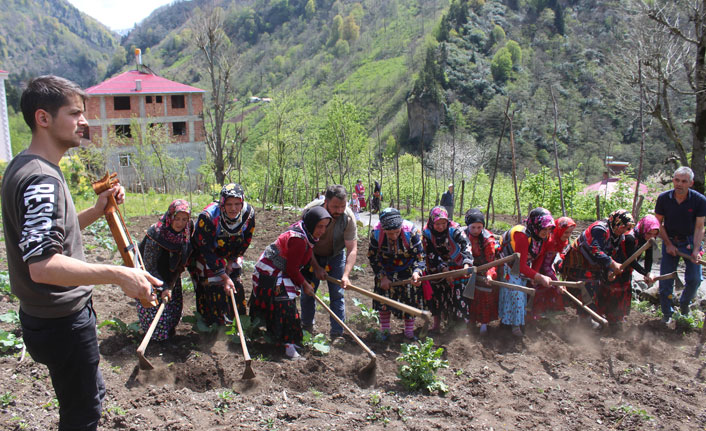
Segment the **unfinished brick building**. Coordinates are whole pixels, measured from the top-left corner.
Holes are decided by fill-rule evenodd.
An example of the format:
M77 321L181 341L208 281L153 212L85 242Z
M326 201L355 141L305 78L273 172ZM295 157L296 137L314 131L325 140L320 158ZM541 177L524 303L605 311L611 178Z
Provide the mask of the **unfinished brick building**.
M125 144L140 133L144 135L147 129L161 123L165 128L170 141L166 148L169 155L183 161L183 171L196 174L197 170L206 160L206 150L204 141L203 106L204 90L162 78L138 63L138 69L125 72L87 89L86 116L89 126L85 137L94 144L106 148L109 170L118 171L123 184L132 188L145 187L140 183L140 176L135 168L135 146ZM143 171L142 180L148 182L147 186L159 186L153 175L146 175Z

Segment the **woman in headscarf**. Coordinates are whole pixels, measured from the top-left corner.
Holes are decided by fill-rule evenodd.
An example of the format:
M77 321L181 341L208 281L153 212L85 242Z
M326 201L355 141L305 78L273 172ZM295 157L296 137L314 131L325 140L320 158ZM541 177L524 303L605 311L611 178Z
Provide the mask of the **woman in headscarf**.
M314 206L303 213L301 220L293 224L266 248L256 264L252 279L253 288L250 300L250 314L253 319L259 318L263 320L272 339L284 346L286 356L290 358L301 357L296 349L301 342L303 334L300 316L295 301L302 291L307 295L314 296L314 289L310 282L306 280L301 270L311 260L314 246L331 221L331 215L322 206Z
M473 266L480 266L496 260L497 243L493 234L484 227L484 217L480 210L476 208L471 208L465 213L466 235L470 242L473 256ZM480 334L483 335L487 334L487 324L498 318L498 292L495 288L489 292L478 289L476 289L473 300L470 303L470 320L480 323ZM496 268L494 267L486 271L478 274L493 279L497 278Z
M372 269L375 275L375 283L374 292L392 299L417 308L421 308L423 303L423 295L419 279L425 269L425 255L419 230L409 221L403 219L399 211L394 208L385 208L380 215L380 221L375 227L371 235L368 253L368 258ZM406 338L414 339L415 318L377 301L373 301L373 308L379 312L379 317L382 333L386 336L390 330L390 316L393 312L397 318L404 318L404 334ZM393 281L403 280L412 278L412 284L390 287Z
M535 285L548 288L550 279L533 268L534 261L543 253L555 224L550 212L542 207L532 209L524 225L516 225L504 234L501 240L500 251L500 257L509 256L516 252L520 254L520 274L533 281ZM511 325L513 336L523 337L522 327L525 323L525 309L527 301L527 293L500 287L499 292L499 309L498 313L502 324ZM509 269L506 264L504 271L504 279L510 283L524 286L527 282L520 277L510 274Z
M568 217L560 217L556 222L556 227L552 232L542 253L535 261L532 268L553 280L558 280L554 268L554 263L558 255L562 253L568 245L570 237L576 226L574 220ZM548 312L559 312L564 310L563 295L562 288L555 286L546 286L548 287L537 286L535 292L531 314L533 319L538 319L544 316Z
M194 250L189 265L189 269L195 290L197 311L208 325L215 323L221 325L230 324L234 316L229 293L234 291L239 314L246 314L244 290L241 278L241 269L242 258L250 244L255 227L255 218L254 209L244 199L244 191L240 185L232 183L222 187L218 202L211 203L199 214L192 240Z
M190 218L191 213L189 204L185 200L177 199L172 202L166 212L157 223L152 225L139 245L139 249L147 271L155 277L163 281L163 285L157 288L160 292L158 296L159 302L168 301L151 338L155 340L164 340L175 333L175 329L181 318L183 305L181 274L185 267L191 251L190 237L193 230L193 222ZM158 307L144 308L139 301L135 301L141 328L146 332L151 324L156 314Z
M432 209L423 231L423 243L426 254L427 274L434 274L462 268L469 268L473 263L473 257L469 242L462 228L456 223L450 220L447 211L443 207L437 206ZM454 279L452 277L439 280L431 281L432 295L428 303L429 308L434 318L433 331L439 331L442 315L448 319L468 321L469 311L467 300L462 294L464 289L464 278Z
M641 274L648 284L652 283L651 271L653 256L653 250L650 246L645 252L645 263L644 267L638 262L639 258L635 260L625 270L606 286L602 286L597 293L597 309L598 313L605 316L611 326L617 329L630 311L632 296L632 274L634 270ZM647 215L638 222L635 228L624 234L624 238L617 248L615 255L615 261L621 263L631 256L643 245L649 240L658 236L660 228L660 223L654 215Z
M560 272L567 281L585 281L585 291L579 291L575 289L567 289L572 293L582 299L583 303L595 309L600 306L594 303L599 301L597 295L600 289L608 288L608 276L609 272L620 273L620 265L615 259L618 248L624 240L624 235L635 225L631 214L625 210L616 210L609 215L608 219L599 220L591 224L577 239L573 241L560 268ZM595 328L600 326L597 322L593 321L582 308L577 307L577 314L583 318Z

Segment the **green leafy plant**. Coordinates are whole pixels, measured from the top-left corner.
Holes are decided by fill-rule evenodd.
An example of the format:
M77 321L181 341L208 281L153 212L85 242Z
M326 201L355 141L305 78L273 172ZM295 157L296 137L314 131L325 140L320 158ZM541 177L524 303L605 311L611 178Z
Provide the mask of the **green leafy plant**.
M91 234L100 247L105 248L113 252L117 251L117 246L111 234L106 221L104 219L100 219L85 228L85 231Z
M318 334L312 337L312 336L309 332L305 331L302 343L305 347L311 348L316 353L320 355L327 355L330 351L330 345L328 340L325 334Z
M637 301L633 300L631 303L631 308L632 308L644 313L649 313L654 311L654 307L652 303L649 301Z
M389 336L391 331L387 330L382 330L378 327L368 328L368 332L373 335L374 339L378 342L382 342L386 340Z
M0 395L0 406L2 406L2 408L5 408L12 404L16 398L16 396L12 394L13 393L9 391Z
M41 406L46 410L49 410L53 408L58 408L59 406L59 402L57 398L53 398Z
M310 391L312 395L316 398L321 398L323 394L322 392L314 388L310 388Z
M126 411L121 407L117 405L111 405L113 406L109 406L106 410L119 416L124 416L126 413Z
M204 333L216 333L219 329L219 325L215 324L208 325L204 320L201 314L195 311L193 316L186 316L182 317L182 321L188 323L192 324L192 329L197 332Z
M231 407L232 402L235 398L237 394L230 390L226 389L226 390L217 393L218 399L215 406L213 410L217 413L222 415L228 411Z
M21 349L24 344L22 338L18 338L14 333L2 330L0 330L0 352L5 353L17 349Z
M330 297L329 295L322 292L322 290L317 290L316 294L326 305L330 307ZM318 306L317 304L317 308L320 308Z
M448 387L436 373L440 368L448 368L448 361L441 359L443 352L443 348L434 349L433 338L426 338L424 342L409 344L402 344L402 354L396 360L400 363L397 374L403 385L408 389L413 391L422 390L426 390L430 393L438 391L444 393L448 392Z
M391 406L382 404L382 394L378 392L373 392L369 395L368 404L374 409L371 413L366 416L366 419L373 422L380 422L384 425L387 425L390 421L388 414L393 410Z
M182 290L183 293L192 293L194 292L194 288L193 283L191 277L187 276L188 277L183 277L181 278Z
M16 310L10 310L5 313L1 315L0 316L0 322L13 324L14 325L19 324L19 316Z
M354 323L359 323L365 326L374 326L379 324L379 315L378 311L366 305L361 301L354 297L352 299L355 306L360 309L360 313L352 315L349 320Z
M108 319L101 322L98 326L99 329L106 326L117 334L133 339L138 339L140 335L141 328L138 322L133 322L128 324L118 318Z
M624 415L619 421L623 419L628 415L637 417L642 420L648 421L653 419L653 417L647 413L646 409L635 407L629 404L626 404L618 406L612 406L610 411L619 411L624 413Z
M276 423L274 418L268 418L261 421L261 425L266 429L271 430L276 430L277 428Z
M676 322L676 327L688 330L699 329L703 328L704 320L703 313L695 310L694 312L684 315L678 312L678 311L673 314L673 318Z
M247 260L243 260L242 265L241 263L242 271L245 272L250 272L254 271L255 266L256 262L254 261Z
M10 420L14 422L17 422L17 429L27 429L28 425L22 417L18 416L13 416Z
M241 315L240 320L244 335L247 340L253 340L259 337L261 333L261 328L262 324L259 318L251 320L250 316L245 315ZM231 336L233 342L239 344L240 340L236 321L235 320L230 324L230 329L226 331L226 335Z
M8 271L0 271L0 295L5 296L9 296L12 301L17 298L11 293L11 289L9 275Z

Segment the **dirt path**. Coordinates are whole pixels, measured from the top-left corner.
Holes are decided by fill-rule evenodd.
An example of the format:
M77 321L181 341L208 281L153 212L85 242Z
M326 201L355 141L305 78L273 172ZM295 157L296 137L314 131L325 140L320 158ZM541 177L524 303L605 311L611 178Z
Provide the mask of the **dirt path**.
M378 356L378 368L374 377L358 375L358 370L369 361L361 349L350 343L323 357L306 350L306 361L287 361L280 352L259 339L249 344L256 380L240 381L243 368L240 346L223 333L206 335L195 332L189 324L181 323L173 340L149 345L146 355L157 368L151 371L139 371L135 354L138 339L102 327L99 337L103 370L108 390L99 430L195 430L273 429L310 430L346 429L473 430L524 429L596 430L614 429L639 430L654 429L703 430L706 426L705 356L694 358L698 333L675 333L662 328L655 317L636 312L630 315L624 332L616 334L597 333L574 324L574 311L528 326L526 337L521 342L495 323L485 339L464 327L450 328L433 339L442 348L450 367L439 372L450 388L445 396L411 393L403 389L395 373L403 339L401 322L393 318L393 335L385 342L377 341L374 333L356 325L356 330ZM17 355L0 356L0 430L55 430L59 415L46 368L33 362L29 356L19 363ZM138 320L133 306L115 286L98 286L94 296L99 321L118 318L127 323ZM254 262L264 248L296 217L293 213L258 212L257 232L245 260ZM92 235L85 235L88 260L114 263L119 257L98 244ZM365 256L367 241L361 237L356 285L372 289L372 276ZM144 232L154 218L131 219L131 232ZM193 293L185 293L184 315L194 314ZM328 334L328 319L317 311L317 330ZM349 292L346 299L349 318L358 312ZM0 314L18 306L6 299L0 303ZM244 277L249 290L249 274ZM5 263L3 246L0 258Z

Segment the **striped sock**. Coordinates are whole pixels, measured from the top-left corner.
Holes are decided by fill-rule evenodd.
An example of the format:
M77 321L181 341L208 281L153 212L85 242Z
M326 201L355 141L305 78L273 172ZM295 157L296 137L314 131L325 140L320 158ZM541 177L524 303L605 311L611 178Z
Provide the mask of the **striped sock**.
M381 327L381 331L390 331L390 316L391 312L389 311L380 311L379 314L379 318Z
M410 317L412 318L405 319L404 324L405 324L404 329L404 333L405 337L410 338L414 338L415 319L414 317Z

